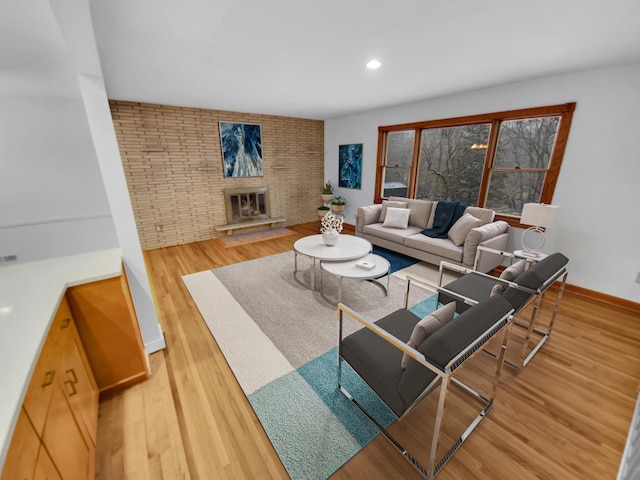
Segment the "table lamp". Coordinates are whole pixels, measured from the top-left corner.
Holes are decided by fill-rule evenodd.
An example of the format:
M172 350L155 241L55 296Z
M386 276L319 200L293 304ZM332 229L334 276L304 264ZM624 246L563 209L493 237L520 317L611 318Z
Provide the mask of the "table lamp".
M560 207L541 203L528 203L523 206L520 222L522 224L531 226L523 232L521 241L524 251L532 257L536 257L540 255L540 249L546 244L546 237L544 233L544 229L550 227L553 223L556 212ZM538 236L538 241L534 240ZM533 235L535 233L539 235Z

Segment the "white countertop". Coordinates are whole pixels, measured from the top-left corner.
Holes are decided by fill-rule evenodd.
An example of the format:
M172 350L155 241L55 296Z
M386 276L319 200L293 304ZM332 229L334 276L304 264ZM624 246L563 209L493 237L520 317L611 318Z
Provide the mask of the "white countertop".
M11 438L29 381L48 332L49 327L67 287L115 277L122 274L122 259L121 250L119 248L57 258L11 266L0 267L0 363L1 367L0 372L0 473L4 464Z

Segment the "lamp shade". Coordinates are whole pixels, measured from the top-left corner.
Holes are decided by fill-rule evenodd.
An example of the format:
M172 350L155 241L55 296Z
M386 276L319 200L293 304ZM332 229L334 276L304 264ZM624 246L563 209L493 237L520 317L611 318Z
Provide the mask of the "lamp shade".
M550 227L553 223L557 210L561 207L546 204L536 203L528 203L523 206L520 222L522 224L545 228Z

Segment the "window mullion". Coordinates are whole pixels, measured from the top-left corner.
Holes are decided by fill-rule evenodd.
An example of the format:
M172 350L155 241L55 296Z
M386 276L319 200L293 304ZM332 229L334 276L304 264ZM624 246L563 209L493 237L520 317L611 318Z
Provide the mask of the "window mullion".
M495 162L495 157L497 149L500 124L500 120L493 120L491 123L491 127L489 137L481 181L478 202L478 207L485 207L488 193L489 182L492 168Z
M418 171L420 149L421 139L421 135L422 131L419 129L415 129L412 159L410 173L408 191L408 197L415 198L416 194L416 190Z
M557 129L556 138L543 185L540 196L540 202L551 204L553 195L559 174L561 164L569 134L575 104L573 104L573 108L569 109L560 116L559 124Z
M492 173L493 172L511 172L515 171L522 172L529 172L540 173L540 172L544 173L548 171L548 169L544 168L527 168L517 167L511 168L503 167L499 167L497 168L491 168Z
M384 171L387 161L386 157L387 151L388 132L381 129L379 129L378 142L378 154L376 168L376 174L374 196L374 203L381 203L382 201Z

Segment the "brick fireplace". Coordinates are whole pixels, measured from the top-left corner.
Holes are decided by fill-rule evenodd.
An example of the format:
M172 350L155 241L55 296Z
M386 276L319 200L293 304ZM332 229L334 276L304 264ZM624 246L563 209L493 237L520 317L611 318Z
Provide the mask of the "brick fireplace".
M278 218L271 217L269 204L268 187L248 187L242 188L224 189L225 207L227 220L227 224L223 225L216 225L216 230L231 235L237 230L242 230L258 228L272 228L279 223L286 222L285 218L278 217Z
M267 219L270 217L268 194L268 187L253 187L226 189L224 191L226 216L227 218L227 224L232 224L249 221Z

